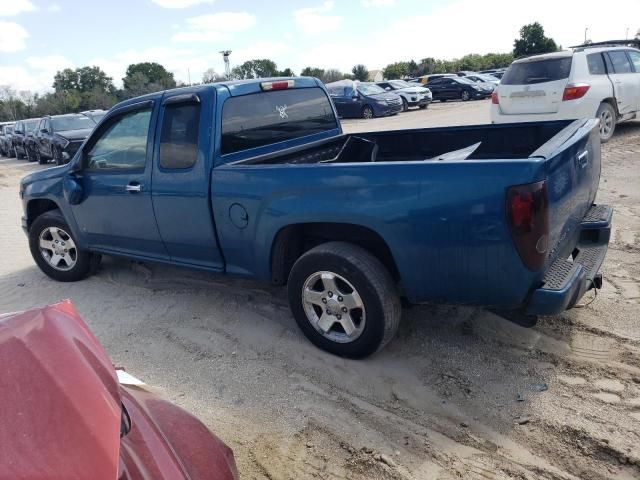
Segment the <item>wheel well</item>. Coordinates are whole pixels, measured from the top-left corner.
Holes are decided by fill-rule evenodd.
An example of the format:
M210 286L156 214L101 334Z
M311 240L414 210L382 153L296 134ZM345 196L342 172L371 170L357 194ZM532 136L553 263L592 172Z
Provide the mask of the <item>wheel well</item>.
M51 200L45 199L38 199L32 200L27 204L27 213L28 229L35 219L39 216L48 211L55 210L59 208L57 204Z
M614 98L606 98L600 103L609 103L614 109L617 115L619 116L619 112L618 110L617 103Z
M285 284L292 268L297 259L307 251L316 246L331 241L344 241L361 246L378 258L388 270L396 281L400 281L400 275L388 245L380 235L371 229L357 225L337 223L326 223L310 223L287 226L279 231L272 246L271 259L271 275L273 283L281 285Z

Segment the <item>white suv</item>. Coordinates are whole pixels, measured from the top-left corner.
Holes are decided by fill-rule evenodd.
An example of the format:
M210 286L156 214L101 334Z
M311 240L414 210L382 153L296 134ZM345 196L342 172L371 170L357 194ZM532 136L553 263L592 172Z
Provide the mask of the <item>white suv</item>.
M533 56L513 62L503 77L492 98L491 118L493 123L527 122L595 117L600 118L600 135L603 143L610 139L618 122L640 117L640 50L628 47L597 47L581 46L573 50Z

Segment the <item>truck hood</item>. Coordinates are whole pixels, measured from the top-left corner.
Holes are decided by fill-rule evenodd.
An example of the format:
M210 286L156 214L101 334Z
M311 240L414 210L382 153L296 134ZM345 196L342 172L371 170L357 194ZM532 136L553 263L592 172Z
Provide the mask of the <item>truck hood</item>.
M37 181L48 180L57 178L62 177L69 169L68 163L67 164L33 172L25 176L21 180L21 191L23 191L25 186L33 183Z
M77 129L79 130L74 130L62 131L56 132L56 136L57 135L71 141L83 140L87 138L93 129Z
M93 478L98 471L101 478L116 478L118 465L121 406L118 382L111 362L97 340L82 321L70 302L66 301L58 304L17 314L5 315L0 321L0 364L2 368L0 381L0 478Z

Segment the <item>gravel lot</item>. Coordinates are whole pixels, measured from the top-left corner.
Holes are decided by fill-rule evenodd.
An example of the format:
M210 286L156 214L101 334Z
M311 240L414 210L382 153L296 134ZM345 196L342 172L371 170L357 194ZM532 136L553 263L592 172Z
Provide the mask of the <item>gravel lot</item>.
M285 290L248 281L106 257L98 274L80 283L64 284L48 280L33 263L20 224L19 178L41 166L14 159L0 159L0 312L15 311L71 298L115 363L154 386L163 395L198 416L233 448L243 479L449 479L460 478L499 479L631 479L640 477L640 172L640 121L621 126L613 140L603 147L603 173L597 201L615 205L614 233L603 269L605 284L594 302L558 316L545 318L533 329L524 329L477 308L428 306L405 310L398 337L381 353L363 361L348 361L325 354L309 344L298 330L287 308ZM488 122L488 101L435 103L425 111L413 111L387 119L343 122L347 131Z

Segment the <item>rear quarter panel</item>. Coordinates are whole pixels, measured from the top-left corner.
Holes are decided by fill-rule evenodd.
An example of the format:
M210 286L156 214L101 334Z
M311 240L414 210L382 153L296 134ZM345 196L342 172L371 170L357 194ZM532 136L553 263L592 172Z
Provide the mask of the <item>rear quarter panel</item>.
M220 240L229 273L270 278L271 247L277 232L288 225L313 222L333 222L359 225L377 232L389 246L401 276L402 286L409 301L515 306L523 302L531 285L541 274L528 271L523 265L513 245L505 220L505 189L511 185L533 182L545 178L544 159L446 162L407 162L355 164L277 165L269 166L230 165L214 168L212 200ZM239 204L247 211L248 221L246 228L238 228L231 222L229 212L234 204Z

